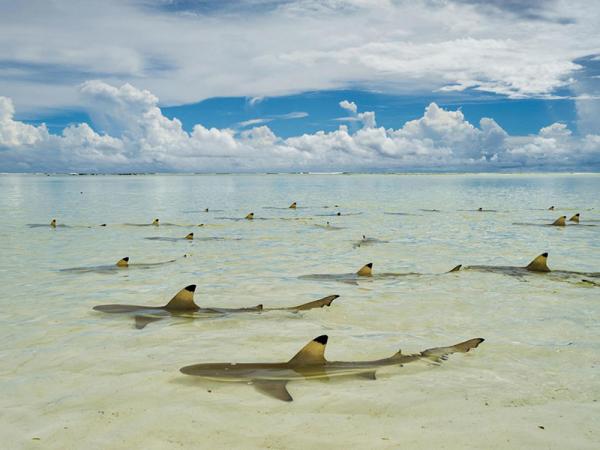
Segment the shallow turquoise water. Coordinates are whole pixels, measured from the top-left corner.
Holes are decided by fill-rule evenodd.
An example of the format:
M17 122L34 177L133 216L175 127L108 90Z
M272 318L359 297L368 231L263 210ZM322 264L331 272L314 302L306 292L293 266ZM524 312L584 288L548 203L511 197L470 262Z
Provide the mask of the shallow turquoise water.
M447 275L364 280L357 285L297 279L304 274L353 272L369 261L374 263L374 272L443 273L457 264L525 265L538 254L548 250L550 268L600 272L600 175L236 175L64 176L0 175L0 276L2 311L0 318L0 425L6 448L208 448L235 447L310 448L325 444L330 448L516 448L597 448L600 437L597 421L600 395L600 288L578 283L579 278L553 282L542 275L518 277L468 271ZM354 379L289 383L294 403L285 403L263 396L248 386L196 380L178 373L181 366L201 362L286 361L309 340L320 334L329 334L328 358L345 360L381 358L402 349L411 352L482 336L487 341L469 355L454 355L440 367L419 366L388 369L375 381ZM197 283L196 302L205 307L292 306L335 293L341 296L330 308L294 314L285 312L239 315L197 321L165 320L136 331L131 319L92 312L93 305L112 303L164 305L182 286ZM134 262L178 261L155 269L81 274L60 272L64 268L110 264L127 255ZM542 224L580 211L582 222L565 228L513 225L517 222ZM156 236L181 237L193 231L197 237L222 237L226 240L163 242L143 239ZM154 219L187 226L127 227L123 223L149 223ZM363 234L390 242L354 248ZM70 228L29 228L28 224L48 224L53 217ZM243 217L253 210L256 221L228 220ZM341 230L319 228L328 221ZM297 200L297 211L285 208ZM479 206L496 212L475 212Z

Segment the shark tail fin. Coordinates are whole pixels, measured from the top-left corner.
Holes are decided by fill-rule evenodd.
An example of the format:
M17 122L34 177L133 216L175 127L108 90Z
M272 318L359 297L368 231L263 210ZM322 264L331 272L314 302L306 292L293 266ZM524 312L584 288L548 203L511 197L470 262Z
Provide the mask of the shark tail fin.
M194 311L200 308L195 304L194 299L194 293L197 286L193 284L186 287L182 289L165 305L164 309L171 311Z
M574 215L568 220L575 223L579 223L580 219L580 213L578 213Z
M116 262L116 266L121 267L128 267L129 263L129 257L125 257Z
M452 346L427 349L420 353L420 356L431 360L438 363L447 359L448 355L455 353L466 353L473 349L478 347L484 340L483 338L475 338L454 345Z
M456 266L447 272L448 273L457 272L461 270L462 266L462 264L460 264Z
M297 208L297 204L298 203L294 202L289 206L289 209L295 209Z
M189 234L185 236L185 239L189 240L193 240L194 236L194 233L193 232L189 233Z
M255 213L251 212L245 216L245 219L250 220L254 219L254 214Z
M538 256L525 267L527 270L535 272L551 272L547 265L548 253L544 253Z
M373 263L368 263L358 270L356 273L359 276L368 276L366 277L372 276L372 271Z
M552 223L551 225L556 226L565 226L566 224L566 216L561 216Z
M332 295L310 302L293 307L285 308L285 309L293 311L301 311L308 310L316 308L322 308L326 306L330 306L333 301L339 297L339 295Z
M326 362L324 354L328 339L328 335L322 335L317 337L304 346L289 362L291 364L323 364Z

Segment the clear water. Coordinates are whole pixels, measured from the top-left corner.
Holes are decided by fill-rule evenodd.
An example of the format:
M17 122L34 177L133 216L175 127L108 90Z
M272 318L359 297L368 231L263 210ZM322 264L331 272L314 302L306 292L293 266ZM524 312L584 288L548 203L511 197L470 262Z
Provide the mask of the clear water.
M545 276L513 277L492 273L464 272L443 276L373 280L354 285L335 282L298 280L304 274L353 272L367 262L374 262L374 271L440 273L460 264L524 265L535 256L548 250L550 268L600 272L600 175L364 175L60 176L0 175L0 302L0 434L4 448L375 448L598 448L600 437L600 288L574 282L549 281ZM407 353L480 336L487 340L468 355L454 355L440 367L410 366L385 370L376 381L357 379L295 382L288 385L295 402L284 403L259 394L250 386L199 380L180 374L178 368L192 363L285 361L310 339L321 334L329 334L327 358L338 360L386 358L401 347ZM281 312L229 316L205 320L165 320L136 331L130 319L91 311L94 305L110 303L165 304L181 287L196 282L196 301L203 306L292 306L335 293L342 296L329 308L296 314ZM155 269L83 274L59 272L62 268L110 264L127 255L134 262L152 262L181 257L186 252L192 256ZM582 226L553 227L519 226L513 222L545 223L576 212L582 213ZM145 240L151 236L183 237L192 230L198 236L222 236L241 240L170 242ZM208 224L204 227L124 227L123 222L148 223L157 216L163 223ZM108 223L108 227L28 228L27 223L48 224L52 218L72 226ZM352 246L363 234L391 242L358 248ZM242 217L252 210L258 219L252 222L217 219ZM344 229L331 232L313 225L328 221ZM478 206L499 212L476 213ZM284 209L297 200L299 210ZM327 217L336 212L360 214Z

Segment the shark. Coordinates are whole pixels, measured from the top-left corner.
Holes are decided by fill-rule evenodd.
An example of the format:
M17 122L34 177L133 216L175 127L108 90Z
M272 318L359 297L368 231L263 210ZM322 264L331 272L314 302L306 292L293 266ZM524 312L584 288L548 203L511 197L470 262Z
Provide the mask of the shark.
M118 271L134 269L148 269L172 263L178 261L174 259L166 261L151 263L137 263L129 264L129 257L123 257L114 264L83 267L76 267L63 269L59 270L62 272L79 273L110 273ZM187 257L187 254L182 257Z
M304 280L329 281L337 281L349 284L358 284L358 281L365 280L373 280L393 278L397 278L407 276L417 276L426 275L426 274L414 272L397 272L377 273L373 273L373 263L367 263L356 272L352 273L330 274L309 274L300 276L299 279ZM439 275L437 274L428 274L431 275Z
M567 279L575 277L600 278L600 272L582 272L562 270L552 270L547 266L548 254L546 251L533 259L530 263L525 266L499 266L481 265L465 266L459 265L453 268L450 272L456 272L466 270L470 270L484 272L491 272L514 276L518 276L538 274L554 279Z
M367 238L366 235L362 235L362 239L353 244L353 248L358 248L360 247L383 243L389 243L389 241L376 239L377 238Z
M51 219L50 223L44 224L26 224L31 228L48 228L48 227L52 229L61 228L71 228L74 226L71 226L63 224L59 224L56 219Z
M159 237L161 236L155 237L145 237L146 240L160 241L171 242L176 242L185 241L190 242L195 240L198 241L224 240L224 238L211 236L207 237L195 238L193 232L188 234L184 237Z
M315 224L312 226L330 231L334 231L343 229L346 227L340 227L332 225L331 225L329 221L327 221L325 225L319 224Z
M317 308L329 307L340 295L330 295L323 298L299 305L290 307L266 308L261 304L252 307L240 308L200 307L194 302L194 294L197 286L193 284L183 288L166 304L162 306L152 306L117 304L100 305L94 306L92 310L108 313L133 315L136 329L142 329L148 324L169 317L178 317L191 319L216 317L234 313L281 311L299 312Z
M451 346L430 348L417 353L409 354L403 354L400 350L387 358L364 361L328 361L325 357L325 350L328 339L328 335L321 335L312 340L287 362L263 363L203 363L190 365L180 368L181 373L210 380L229 382L242 382L253 385L256 390L266 395L282 401L291 402L293 398L287 389L287 384L292 381L321 379L326 380L335 377L357 377L375 380L377 370L391 366L402 366L408 363L423 360L437 364L447 359L450 354L459 353L466 353L480 345L485 339L475 338Z

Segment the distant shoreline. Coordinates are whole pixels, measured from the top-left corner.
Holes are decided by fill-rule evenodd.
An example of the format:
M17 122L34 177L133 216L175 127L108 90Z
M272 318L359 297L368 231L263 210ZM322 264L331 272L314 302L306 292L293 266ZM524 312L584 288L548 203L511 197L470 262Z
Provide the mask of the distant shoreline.
M323 176L346 175L393 175L402 176L435 175L447 176L458 175L595 175L600 174L600 171L486 171L482 172L470 171L403 171L399 172L383 171L367 171L317 172L307 171L305 172L0 172L0 176L24 175L31 176L153 176L157 175L164 176L245 176L265 175L267 176L276 175L303 175L310 176L319 175Z

